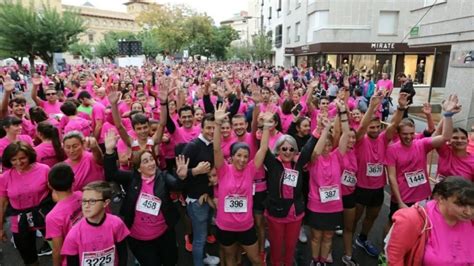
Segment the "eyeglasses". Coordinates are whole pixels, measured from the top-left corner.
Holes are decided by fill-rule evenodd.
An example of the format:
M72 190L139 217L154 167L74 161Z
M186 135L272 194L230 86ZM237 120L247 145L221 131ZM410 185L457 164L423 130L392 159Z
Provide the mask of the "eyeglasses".
M296 150L292 147L288 148L289 147L281 147L281 150L284 152L291 151L289 152L293 152Z
M97 202L104 201L105 203L105 199L92 199L88 200L83 200L81 201L83 206L87 205L88 203L90 206L94 206Z
M48 96L52 96L57 94L55 93L47 93L44 95Z

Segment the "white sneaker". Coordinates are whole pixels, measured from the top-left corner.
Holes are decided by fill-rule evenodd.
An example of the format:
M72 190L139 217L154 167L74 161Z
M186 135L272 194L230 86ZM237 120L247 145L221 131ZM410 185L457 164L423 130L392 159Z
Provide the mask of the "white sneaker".
M265 249L269 248L270 246L270 241L269 243L268 239L265 239Z
M336 235L341 236L343 235L343 230L336 230L335 233Z
M206 257L203 259L203 263L207 265L217 265L221 262L220 261L219 257L215 256L212 256L206 253Z
M299 241L303 243L306 243L307 241L308 240L303 226L300 229L299 237Z

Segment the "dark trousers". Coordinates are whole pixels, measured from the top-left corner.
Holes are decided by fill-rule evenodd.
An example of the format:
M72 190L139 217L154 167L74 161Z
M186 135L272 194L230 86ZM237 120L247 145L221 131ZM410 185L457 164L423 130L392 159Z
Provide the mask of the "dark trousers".
M173 266L177 264L178 252L175 233L174 229L168 229L164 234L157 238L152 240L145 241L139 240L129 237L127 239L128 244L131 251L140 264L142 266Z

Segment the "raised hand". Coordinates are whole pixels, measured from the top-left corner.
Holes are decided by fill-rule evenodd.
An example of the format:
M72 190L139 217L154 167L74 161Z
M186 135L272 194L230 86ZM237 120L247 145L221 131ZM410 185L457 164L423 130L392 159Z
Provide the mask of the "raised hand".
M85 147L89 149L96 148L98 148L98 145L97 140L93 137L86 137L84 141Z
M447 100L443 101L442 106L443 110L446 112L457 113L461 111L461 106L459 103L459 102L458 98L456 94L450 94Z
M214 112L215 121L218 123L224 121L227 116L231 113L227 112L227 104L225 101L224 103L220 105L215 108L215 114Z
M378 92L371 97L369 105L371 105L375 107L379 106L381 104L383 97L383 96L380 92L380 91Z
M5 91L8 92L12 92L15 88L15 80L14 82L8 74L7 76L5 76L3 84L4 88Z
M346 104L345 105L344 101L340 100L336 100L335 102L338 110L341 113L345 112L347 111Z
M266 112L262 114L262 117L264 124L272 124L272 126L274 122L271 120L273 120L273 116L274 116L272 112Z
M115 90L110 92L109 91L108 99L111 104L117 104L119 100L121 95L120 95L121 93Z
M114 130L109 130L106 134L105 138L104 139L105 148L107 153L113 153L114 150L116 146L119 137Z
M432 108L430 104L428 103L424 103L422 108L422 112L426 115L431 115L432 112Z
M195 166L193 173L194 171L195 175L206 174L210 172L211 170L211 166L210 162L204 161L200 162L199 163L196 167Z
M401 92L399 95L398 101L398 105L402 107L407 107L408 105L408 98L409 94L407 93Z
M187 160L184 155L179 155L175 158L177 167L176 172L176 174L182 179L186 178L188 169L189 161L189 157Z
M34 76L32 78L32 82L34 86L39 86L42 82L42 76L41 78L38 74L34 74Z

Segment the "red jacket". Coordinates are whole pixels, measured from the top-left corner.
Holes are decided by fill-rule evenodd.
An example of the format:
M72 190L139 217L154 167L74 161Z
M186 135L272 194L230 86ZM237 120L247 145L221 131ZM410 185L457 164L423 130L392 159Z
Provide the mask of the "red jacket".
M393 216L393 224L388 236L387 235L388 240L385 248L387 260L389 266L415 266L422 265L426 242L428 238L429 231L431 228L431 224L427 215L425 208L417 204L415 206L398 210Z

